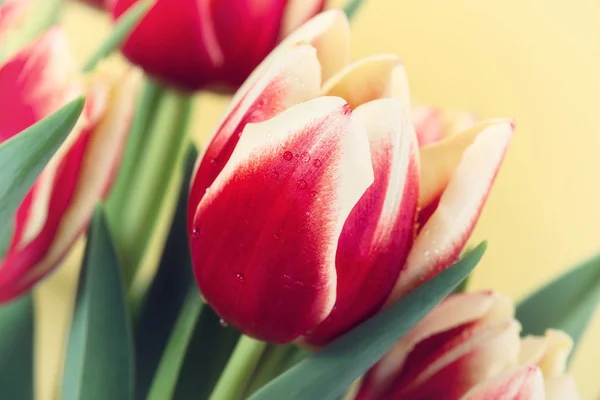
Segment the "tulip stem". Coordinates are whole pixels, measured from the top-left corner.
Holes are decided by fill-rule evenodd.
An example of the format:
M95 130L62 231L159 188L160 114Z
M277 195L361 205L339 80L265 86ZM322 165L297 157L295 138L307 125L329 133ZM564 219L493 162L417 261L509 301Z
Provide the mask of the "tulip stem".
M211 395L210 400L236 400L242 397L268 343L253 339L242 334L236 346Z
M137 125L133 131L126 152L120 184L116 187L115 197L109 203L111 229L115 238L121 260L126 284L130 285L142 261L149 243L153 235L165 201L175 185L179 186L182 178L177 174L177 168L182 158L187 138L186 132L191 110L192 99L189 95L170 90L162 91L149 83L146 92L146 97L141 103L147 102L147 108L137 119Z
M192 285L187 295L170 336L154 377L147 399L150 400L156 400L171 399L175 391L178 377L185 358L186 353L200 315L204 307L204 304L196 286Z

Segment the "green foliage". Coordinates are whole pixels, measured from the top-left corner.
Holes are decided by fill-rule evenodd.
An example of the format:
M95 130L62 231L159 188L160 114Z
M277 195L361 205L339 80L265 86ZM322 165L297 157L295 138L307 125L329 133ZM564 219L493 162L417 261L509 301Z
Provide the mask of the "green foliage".
M480 260L487 245L482 243L452 266L419 287L395 304L370 319L323 349L302 361L253 395L251 400L270 400L337 399L350 385L373 365L401 338L432 309L467 277Z
M33 364L34 324L33 303L31 295L27 295L10 303L0 306L0 397L8 399L33 400L34 396L33 389Z
M55 113L0 144L0 200L0 221L11 221L14 214L43 169L71 131L83 109L84 99L79 98L71 102ZM4 248L11 235L10 231L12 223L3 223L0 227L0 249Z
M74 315L68 340L62 394L63 400L127 400L133 398L134 369L132 335L123 282L115 251L102 208L98 207L95 212L89 232L88 242L79 283Z
M577 345L597 307L600 299L600 255L569 271L552 281L527 297L517 307L516 316L523 326L522 335L542 335L547 328L554 328L564 330L573 338L575 345Z

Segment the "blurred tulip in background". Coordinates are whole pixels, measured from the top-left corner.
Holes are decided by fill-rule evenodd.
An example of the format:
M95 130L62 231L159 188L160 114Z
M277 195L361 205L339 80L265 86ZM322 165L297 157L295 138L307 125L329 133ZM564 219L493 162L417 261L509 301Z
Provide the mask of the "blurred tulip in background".
M45 276L57 265L73 243L86 228L96 202L106 194L115 175L133 111L137 74L128 73L120 79L114 79L101 71L86 77L80 76L69 51L66 38L60 28L56 27L0 65L0 143L8 140L60 108L69 101L82 94L86 95L85 109L77 125L43 171L17 210L6 252L0 256L0 302L8 301L23 293Z
M196 90L204 88L214 88L227 91L235 90L281 39L285 37L304 22L322 10L325 0L271 0L265 1L243 0L157 0L123 46L123 53L131 62L141 67L149 74L167 83L185 90ZM118 18L139 0L113 0L108 3L114 18Z

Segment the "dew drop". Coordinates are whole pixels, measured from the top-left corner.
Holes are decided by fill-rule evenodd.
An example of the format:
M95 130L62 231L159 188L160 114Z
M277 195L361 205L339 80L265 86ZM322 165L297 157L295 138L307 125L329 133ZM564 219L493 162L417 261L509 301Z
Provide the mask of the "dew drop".
M310 216L310 212L306 212L305 214L306 216Z
M297 152L295 155L296 158L299 158L300 156L299 152L298 154Z
M292 152L288 151L285 151L283 155L283 158L288 161L292 160L293 156Z
M195 227L192 229L192 233L193 237L196 237L200 236L200 229L196 227Z
M319 159L315 159L313 162L313 166L318 168L319 167L323 164L322 163Z
M304 180L302 179L297 182L297 184L299 189L305 189L307 186L307 182Z
M279 176L279 173L277 171L273 171L272 174L271 173L273 179L277 180Z
M212 158L210 161L210 163L211 165L215 165L216 163L216 158Z
M427 259L430 255L430 251L428 250L424 252L424 255Z
M221 318L219 321L220 326L224 328L228 327L228 323L223 319Z
M279 233L275 233L274 232L273 237L278 240L279 238L280 240L280 235Z
M314 198L317 196L317 192L315 191L311 191L310 194L311 197Z
M309 154L307 152L303 152L301 155L302 159L302 161L307 162L309 162L311 158Z
M242 273L238 273L236 276L236 278L237 278L239 282L243 284L244 282L244 275Z

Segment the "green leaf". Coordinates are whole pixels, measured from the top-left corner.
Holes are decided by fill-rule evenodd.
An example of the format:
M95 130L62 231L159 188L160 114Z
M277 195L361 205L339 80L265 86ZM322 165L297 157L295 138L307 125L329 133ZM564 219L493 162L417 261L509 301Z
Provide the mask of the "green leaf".
M554 328L563 330L569 334L577 345L597 307L600 299L600 254L590 260L558 277L521 301L517 308L516 316L522 325L522 335L542 335L547 328Z
M83 267L80 278L74 315L68 341L63 384L62 398L66 400L127 400L133 398L133 345L124 287L115 251L102 208L97 206L90 229Z
M346 15L349 20L352 20L355 15L362 5L364 1L365 0L349 0L343 9Z
M283 374L253 395L251 400L276 400L335 399L342 394L356 379L362 375L384 355L418 322L468 276L480 260L486 248L485 241L468 253L459 261L419 287L395 304L378 314L318 352L310 356Z
M94 69L97 63L118 49L148 11L154 3L154 0L143 0L138 2L133 6L117 20L110 34L85 64L83 70L85 72L89 72Z
M78 98L68 104L58 111L6 141L0 144L0 201L0 221L7 221L11 219L38 176L72 129L83 109L84 99ZM3 229L2 235L6 235Z
M0 385L1 397L6 399L33 400L34 396L33 389L33 361L34 325L33 302L30 294L0 307Z

